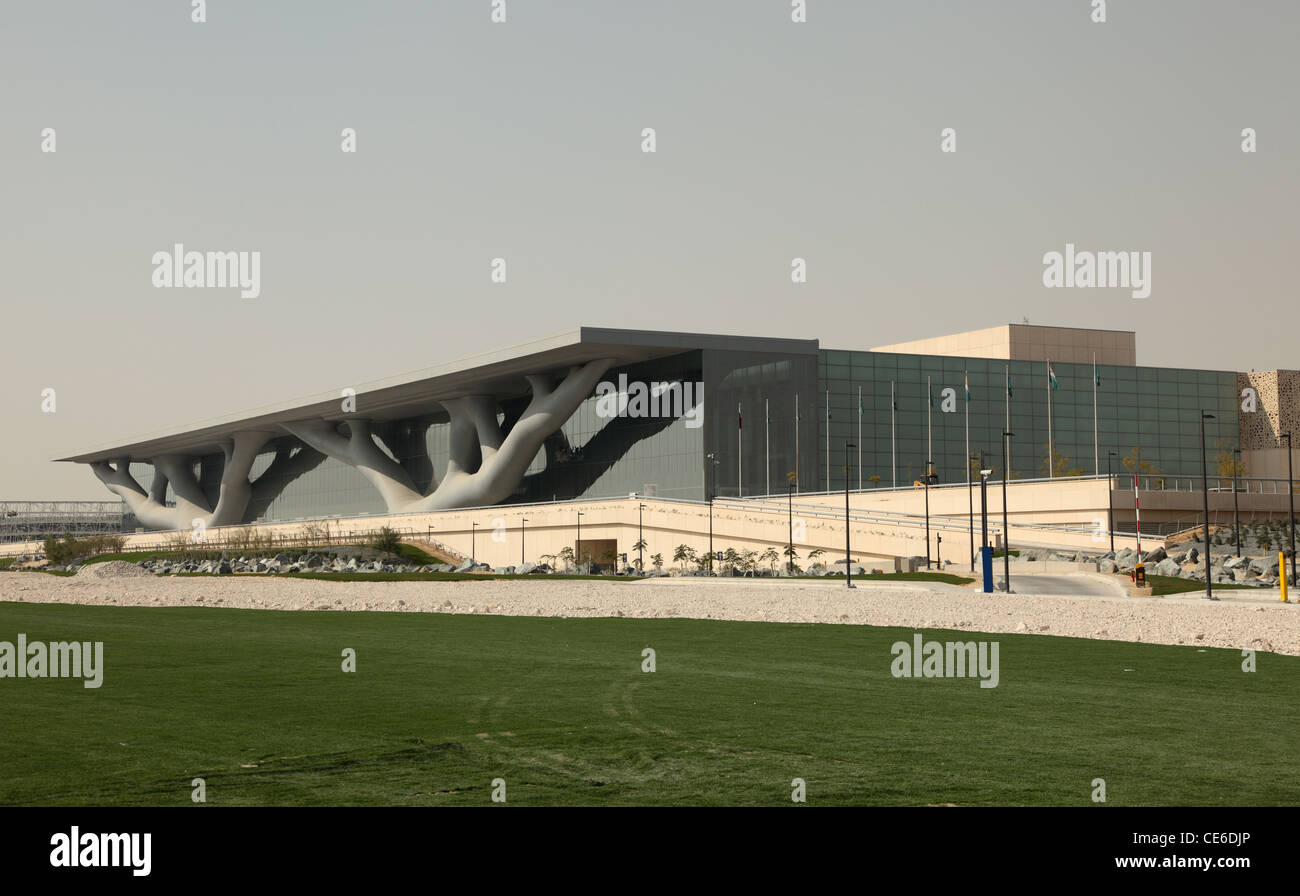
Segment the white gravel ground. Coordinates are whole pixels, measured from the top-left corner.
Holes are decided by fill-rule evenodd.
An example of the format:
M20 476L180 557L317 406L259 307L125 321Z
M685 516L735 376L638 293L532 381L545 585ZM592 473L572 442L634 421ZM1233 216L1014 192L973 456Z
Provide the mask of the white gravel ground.
M1300 656L1300 605L1282 603L1267 592L1221 592L1224 599L1214 604L1197 597L1132 598L1116 589L1113 596L986 595L968 588L905 582L862 585L851 591L831 583L790 584L778 581L663 579L631 583L607 583L570 580L490 580L467 582L335 582L247 575L219 577L138 577L112 568L66 578L34 573L0 573L0 601L143 606L185 606L293 610L358 610L573 617L681 618L855 624L1053 635L1140 642L1255 649ZM1032 589L1032 577L1025 576L1017 587L1023 592Z

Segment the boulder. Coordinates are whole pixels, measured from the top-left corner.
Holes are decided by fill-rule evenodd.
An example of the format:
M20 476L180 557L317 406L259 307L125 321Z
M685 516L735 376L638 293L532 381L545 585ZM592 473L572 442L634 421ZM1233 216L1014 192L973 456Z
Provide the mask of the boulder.
M1153 564L1157 564L1162 561L1168 556L1164 547L1160 546L1146 553L1144 557L1144 563L1149 565Z
M1266 557L1260 558L1252 558L1249 563L1249 568L1261 576L1266 575L1276 576L1278 572L1279 566L1276 557Z
M227 560L221 560L215 570L218 575L227 575L232 573L232 568L230 564Z
M1230 557L1224 560L1222 564L1224 569L1231 570L1235 570L1241 567L1248 567L1250 563L1249 557Z
M474 566L473 561L466 559L459 564L453 571L459 573L469 572Z
M1200 557L1200 552L1198 548L1193 547L1186 554L1184 562L1191 563L1195 563L1199 561Z
M1166 557L1157 563L1152 570L1153 574L1165 576L1176 577L1181 576L1182 572L1181 568L1177 562L1171 558Z
M1105 559L1099 562L1099 572L1108 574L1112 574L1118 572L1118 567L1113 559Z

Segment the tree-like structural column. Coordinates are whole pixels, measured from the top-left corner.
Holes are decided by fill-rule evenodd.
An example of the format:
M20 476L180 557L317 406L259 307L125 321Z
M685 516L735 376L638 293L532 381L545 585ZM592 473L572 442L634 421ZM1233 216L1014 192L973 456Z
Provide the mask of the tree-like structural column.
M347 420L348 435L339 433L339 424L317 419L284 424L286 429L312 448L355 468L377 488L389 513L414 512L496 504L511 495L548 436L557 431L592 392L598 380L614 362L610 359L599 359L571 368L557 385L549 374L526 376L531 392L529 404L505 431L497 419L497 400L487 395L471 395L442 401L450 417L449 459L445 473L428 495L420 494L406 469L376 443L369 421L361 418Z
M259 452L274 435L268 432L249 431L234 434L221 443L224 460L216 505L212 506L194 474L195 458L180 454L166 454L150 459L155 471L150 490L146 493L129 471L131 459L126 457L90 464L94 473L113 493L118 495L145 526L161 529L190 529L198 520L204 528L241 523L253 492L248 476ZM165 505L168 485L176 499L174 508Z

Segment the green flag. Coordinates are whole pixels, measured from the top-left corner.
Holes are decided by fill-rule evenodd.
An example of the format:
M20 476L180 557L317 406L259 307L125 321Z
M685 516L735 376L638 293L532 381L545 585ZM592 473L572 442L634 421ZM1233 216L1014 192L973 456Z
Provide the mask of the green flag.
M1048 369L1050 388L1054 390L1059 390L1060 385L1049 362Z

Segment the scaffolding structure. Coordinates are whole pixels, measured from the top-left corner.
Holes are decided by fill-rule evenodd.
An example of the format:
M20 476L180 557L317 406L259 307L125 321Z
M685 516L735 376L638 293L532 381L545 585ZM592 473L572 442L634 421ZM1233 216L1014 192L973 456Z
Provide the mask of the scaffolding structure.
M100 534L118 534L122 532L123 518L123 504L119 501L0 501L0 543L8 543L43 540L47 535L61 536L66 533L77 535Z

